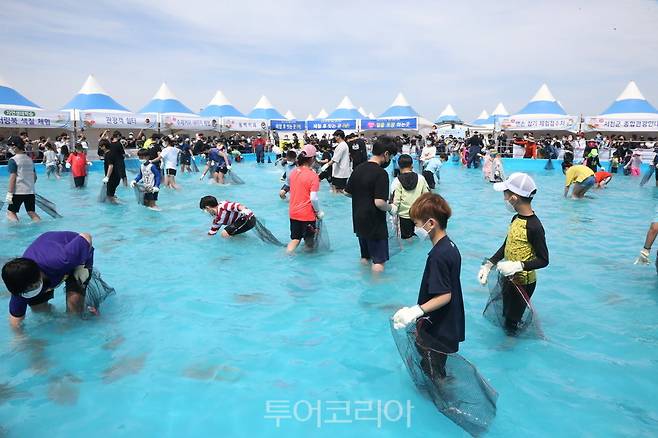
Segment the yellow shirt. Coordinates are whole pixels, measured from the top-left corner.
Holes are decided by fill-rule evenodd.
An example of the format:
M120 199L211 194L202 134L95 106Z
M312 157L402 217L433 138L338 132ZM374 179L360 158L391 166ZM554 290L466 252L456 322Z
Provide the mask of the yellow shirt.
M568 187L575 182L580 183L589 177L594 176L594 172L588 167L583 165L574 165L569 168L566 172L565 186Z

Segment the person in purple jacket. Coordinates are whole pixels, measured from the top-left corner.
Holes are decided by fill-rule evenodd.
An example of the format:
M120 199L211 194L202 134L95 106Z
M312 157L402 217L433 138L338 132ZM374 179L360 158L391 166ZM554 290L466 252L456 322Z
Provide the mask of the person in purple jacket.
M86 287L91 277L94 250L90 234L65 231L54 231L41 234L26 250L22 256L11 260L2 267L2 278L11 295L9 306L9 320L12 327L18 328L25 316L28 306L35 312L50 310L49 300L53 299L55 290L63 281L65 284L67 311L73 313L81 313L84 307ZM95 309L88 309L91 313L96 313Z

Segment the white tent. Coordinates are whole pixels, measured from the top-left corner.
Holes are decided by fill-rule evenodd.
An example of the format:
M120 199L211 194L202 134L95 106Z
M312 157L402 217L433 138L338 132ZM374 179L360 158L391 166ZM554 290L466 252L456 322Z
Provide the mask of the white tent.
M209 103L200 113L201 116L208 117L245 117L226 97L221 90L218 90L211 101Z
M263 120L281 120L286 118L276 109L275 109L267 97L264 94L259 100L252 110L248 115L249 118Z
M440 114L434 123L463 123L459 117L456 113L451 104L448 104L445 108Z
M358 111L361 115L362 116L365 118L369 117L368 116L367 113L363 107L359 107L358 110Z
M618 132L658 132L658 110L646 100L634 81L630 81L626 87L613 103L604 111L599 115L585 118L585 122L586 130L591 131Z
M306 118L305 120L307 121L312 120L314 119L313 115L310 113L309 113Z
M41 110L42 108L25 97L16 90L6 81L0 77L0 108L3 109L28 110Z
M295 115L293 114L291 110L288 110L285 114L284 116L286 120L295 120L297 119Z
M345 96L333 112L329 114L328 119L337 120L356 120L364 118L352 102L348 96Z
M547 85L543 84L527 105L514 115L507 117L502 117L498 122L501 129L512 131L527 131L531 132L552 131L576 131L578 128L579 117L568 115L558 101L554 98Z
M314 119L323 119L327 118L329 114L327 112L323 107Z

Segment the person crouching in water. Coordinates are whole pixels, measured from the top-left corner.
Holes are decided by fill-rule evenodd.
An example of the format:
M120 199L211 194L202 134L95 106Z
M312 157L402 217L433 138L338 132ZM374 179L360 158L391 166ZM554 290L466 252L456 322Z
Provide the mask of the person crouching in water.
M465 316L460 278L461 268L461 256L457 247L446 233L447 224L451 214L450 206L439 194L425 193L411 205L410 215L416 228L416 233L421 240L430 239L432 246L426 261L416 305L399 309L393 316L394 329L400 330L415 322L417 334L416 347L421 355L421 368L433 380L446 377L445 366L448 353L456 353L459 349L459 343L465 341Z
M433 190L440 181L440 170L443 165L448 159L446 153L440 153L425 162L425 166L422 174L425 179L427 183L429 188Z
M207 195L200 199L199 207L214 218L210 229L207 234L214 237L223 225L224 229L220 232L222 237L227 238L244 233L252 229L256 224L256 218L252 211L240 203L223 200L219 201L213 196Z
M76 143L74 152L69 155L66 161L66 168L71 170L75 187L80 188L84 187L87 174L87 166L91 164L91 163L87 161L87 156L81 143Z
M596 184L595 174L590 168L584 165L574 165L571 163L563 163L563 170L565 173L565 182L564 197L568 197L569 190L571 185L574 184L572 195L574 199L579 199L584 198L586 192Z
M161 181L161 173L159 168L154 164L149 161L149 151L141 148L138 152L138 156L141 164L139 172L130 185L133 189L138 182L142 181L144 193L144 205L150 209L157 211L160 211L156 204L158 198L159 188Z
M410 155L404 154L397 159L400 169L400 175L393 181L391 189L392 193L392 203L393 207L390 212L394 217L397 213L399 217L400 237L403 239L409 239L414 236L414 224L410 216L410 210L413 203L423 194L431 191L425 179L420 177L413 170L413 160Z

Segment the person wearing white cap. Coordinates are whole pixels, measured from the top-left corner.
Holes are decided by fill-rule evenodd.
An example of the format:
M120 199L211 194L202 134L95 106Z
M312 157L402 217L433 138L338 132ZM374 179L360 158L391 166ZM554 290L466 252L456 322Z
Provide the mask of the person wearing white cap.
M495 254L484 262L478 274L478 280L482 285L486 285L490 270L495 265L500 273L508 279L503 286L503 315L505 319L505 327L508 333L514 334L522 319L526 306L524 298L519 291L524 290L529 300L536 289L536 275L535 270L546 267L549 263L549 254L545 239L545 233L542 225L532 209L531 202L537 190L535 183L529 175L517 172L510 175L507 180L493 185L495 191L504 192L504 199L507 209L514 213L505 241Z

